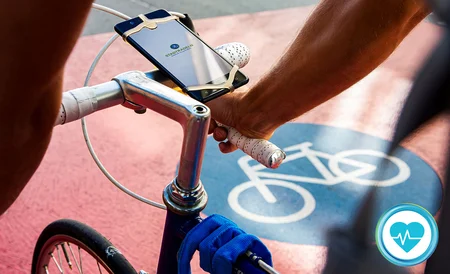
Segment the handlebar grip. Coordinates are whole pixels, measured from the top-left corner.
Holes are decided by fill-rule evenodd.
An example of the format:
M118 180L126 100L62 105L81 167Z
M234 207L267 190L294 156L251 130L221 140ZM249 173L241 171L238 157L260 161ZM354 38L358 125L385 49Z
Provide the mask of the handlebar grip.
M77 89L62 93L62 102L57 120L55 121L55 125L65 124L66 123L77 120L96 111L97 109L97 100L95 92L93 91L91 87L85 87Z
M115 81L110 81L94 86L84 87L64 92L62 96L62 101L59 113L54 125L62 125L82 118L99 110L124 103L124 97L120 85Z
M262 139L254 139L244 136L235 129L231 127L219 124L219 126L226 128L228 131L228 140L233 144L257 161L267 167L274 169L278 167L286 157L285 152L269 141ZM241 68L245 66L249 62L250 56L250 52L248 47L241 43L236 42L225 44L214 49L220 54L220 55L233 64L237 65Z
M245 153L263 165L268 168L274 169L278 167L283 161L287 157L284 151L269 141L262 139L256 139L250 138L245 136L240 133L234 128L218 123L219 126L227 129L228 133L227 137L228 141L239 148Z
M244 44L237 42L233 42L231 43L227 43L215 48L216 52L218 53L233 65L237 65L240 69L241 68L248 64L248 63L250 59L250 51L248 47Z

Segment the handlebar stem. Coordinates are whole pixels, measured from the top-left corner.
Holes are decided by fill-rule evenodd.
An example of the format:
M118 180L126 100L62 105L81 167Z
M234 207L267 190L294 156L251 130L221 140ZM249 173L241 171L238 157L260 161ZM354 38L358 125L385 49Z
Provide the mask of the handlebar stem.
M163 197L165 203L170 210L183 214L192 214L192 211L201 211L206 205L207 196L200 181L200 175L206 141L211 114L209 108L205 105L195 100L151 79L145 73L138 71L131 71L118 75L113 79L121 85L125 100L153 110L177 122L182 126L184 135L179 167L177 176L173 182L165 189Z

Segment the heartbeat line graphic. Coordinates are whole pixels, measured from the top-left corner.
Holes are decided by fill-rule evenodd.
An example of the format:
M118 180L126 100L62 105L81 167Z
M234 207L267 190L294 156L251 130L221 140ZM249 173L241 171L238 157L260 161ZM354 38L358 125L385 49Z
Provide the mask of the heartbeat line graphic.
M394 239L400 239L401 244L404 245L406 240L406 239L413 240L420 240L423 238L421 237L411 237L409 231L410 230L406 230L406 232L403 238L401 233L400 233L395 237L391 237Z

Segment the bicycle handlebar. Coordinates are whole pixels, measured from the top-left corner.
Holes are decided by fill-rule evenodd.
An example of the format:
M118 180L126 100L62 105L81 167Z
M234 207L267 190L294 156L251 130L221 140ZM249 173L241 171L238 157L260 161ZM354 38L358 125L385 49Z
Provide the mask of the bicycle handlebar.
M209 109L204 105L186 96L167 88L172 88L177 86L158 70L154 70L144 74L140 72L130 72L122 74L118 76L121 80L117 78L112 81L93 86L80 88L68 91L63 93L62 102L58 116L55 125L65 124L82 118L97 111L117 105L121 104L128 107L137 109L142 108L160 108L154 103L158 100L161 105L165 101L170 101L175 96L185 104L198 106L207 110L201 110L209 113ZM233 128L222 125L228 129L228 140L260 163L269 168L277 168L285 158L285 153L279 148L267 140L249 138L242 135ZM243 67L248 63L250 56L248 48L244 45L240 43L229 43L216 48L216 51L233 64ZM191 148L183 143L183 149L189 150L189 158L180 159L193 163L188 165L190 170L202 162L191 159L199 152L192 151L199 148L198 144ZM179 122L180 117L173 117L181 114L178 111L170 107L162 112L156 111ZM194 178L190 175L180 179L185 180L189 187L197 185L191 181L197 181L199 172L195 172ZM146 78L153 83L144 87L138 87L142 92L136 92L136 83L131 83L133 80L142 83L144 78ZM129 92L134 89L134 98L130 97ZM150 98L149 96L156 89L160 90ZM126 81L130 85L123 85ZM181 94L185 99L179 97Z
M81 119L82 118L97 111L124 103L124 98L122 90L119 84L115 81L111 81L94 86L84 87L64 92L62 96L62 101L58 116L54 126L64 124Z

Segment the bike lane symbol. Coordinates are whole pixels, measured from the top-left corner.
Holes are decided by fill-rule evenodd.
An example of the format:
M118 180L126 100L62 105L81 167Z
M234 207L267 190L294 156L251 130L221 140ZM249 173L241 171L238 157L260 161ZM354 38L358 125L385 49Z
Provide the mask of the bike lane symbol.
M213 147L218 144L209 139L202 178L209 195L209 204L205 211L206 214L217 213L233 219L244 229L265 238L295 243L310 244L323 244L326 229L333 225L347 223L363 195L369 186L375 185L380 188L379 214L391 206L403 202L412 202L422 205L434 214L440 205L442 190L439 179L434 171L422 159L405 149L400 149L398 153L389 157L383 152L389 143L385 140L353 131L325 126L305 124L287 124L277 131L272 140L287 152L287 159L279 169L269 170L241 152L220 158ZM382 174L377 174L377 168L383 159L387 168Z

